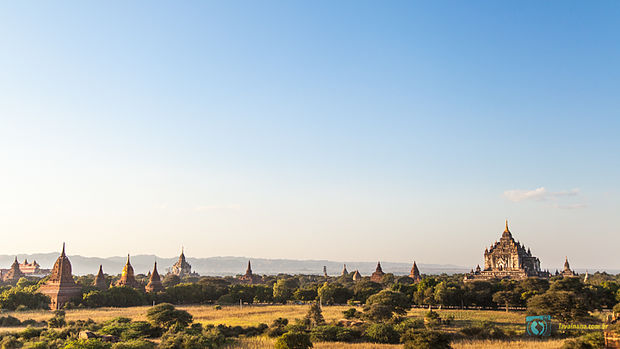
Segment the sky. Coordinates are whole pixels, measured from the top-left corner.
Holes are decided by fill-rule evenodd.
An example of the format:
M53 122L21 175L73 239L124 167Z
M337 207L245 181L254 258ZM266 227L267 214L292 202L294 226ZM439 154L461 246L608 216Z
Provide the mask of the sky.
M575 267L619 269L620 145L620 3L613 1L475 1L387 1L186 1L34 2L18 1L0 3L0 210L1 254L59 251L63 241L69 254L100 257L133 254L177 255L184 245L187 256L246 256L250 257L434 263L473 266L482 263L484 249L500 237L507 218L514 237L529 247L547 269L561 268L566 255Z

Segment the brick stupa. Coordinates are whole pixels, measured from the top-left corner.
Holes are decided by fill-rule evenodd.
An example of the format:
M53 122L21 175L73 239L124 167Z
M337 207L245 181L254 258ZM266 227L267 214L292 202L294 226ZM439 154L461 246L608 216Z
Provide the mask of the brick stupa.
M146 292L151 293L157 293L163 291L164 289L160 276L157 270L157 264L155 261L154 266L152 273L150 273L149 281L145 288Z
M55 310L63 308L66 303L73 299L81 296L81 287L76 284L73 280L71 263L65 253L65 246L63 242L63 248L61 254L56 261L51 272L51 274L47 282L39 288L39 292L50 297L50 309Z

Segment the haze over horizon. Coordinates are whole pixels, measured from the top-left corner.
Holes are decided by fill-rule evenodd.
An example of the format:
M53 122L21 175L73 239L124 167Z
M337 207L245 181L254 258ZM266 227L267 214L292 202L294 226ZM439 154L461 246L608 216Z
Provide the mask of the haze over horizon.
M0 96L0 230L5 238L0 254L55 252L67 241L67 253L98 257L149 254L173 257L184 246L191 256L248 256L253 258L411 262L474 267L482 262L483 251L501 236L507 218L514 238L526 244L545 266L561 265L567 255L573 268L619 269L620 225L615 222L620 202L620 98L620 21L620 3L607 1L593 3L537 2L418 3L328 2L298 3L266 2L242 4L191 1L173 4L159 1L103 4L65 1L33 5L23 2L0 3L0 49Z

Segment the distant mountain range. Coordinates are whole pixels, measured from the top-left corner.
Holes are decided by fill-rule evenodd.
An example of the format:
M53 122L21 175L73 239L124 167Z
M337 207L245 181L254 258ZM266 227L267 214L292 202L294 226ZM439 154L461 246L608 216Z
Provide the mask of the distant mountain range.
M273 275L280 273L293 274L323 274L323 266L327 267L328 274L333 276L340 275L345 263L349 272L359 270L362 275L369 275L375 270L377 262L339 262L323 260L262 259L264 258L234 257L219 257L197 258L187 257L187 261L192 265L192 270L202 275L222 276L244 274L247 267L247 261L251 260L254 273ZM106 274L120 274L127 257L110 257L104 258L69 255L72 265L73 273L77 275L96 274L101 263ZM136 273L146 274L152 269L154 260L158 262L158 269L160 273L165 273L179 258L164 258L153 255L136 255L131 257L131 263ZM452 265L428 264L418 263L419 271L424 274L459 273L468 272L471 268ZM30 262L36 260L43 269L51 269L59 254L53 251L52 253L30 254L18 254L17 258L21 264L26 259ZM408 275L413 264L405 263L381 262L384 272L399 275ZM0 255L0 268L9 268L14 260L15 255Z
M245 273L249 259L252 263L252 268L255 274L275 275L279 273L294 274L323 274L323 266L327 267L328 274L332 276L340 275L345 263L349 272L359 270L362 275L366 276L374 272L377 262L340 262L325 260L308 260L272 259L241 257L219 257L197 258L187 257L187 261L192 265L192 270L202 275L223 276L232 276ZM126 261L126 257L110 257L104 258L69 255L72 265L73 273L77 275L96 274L101 263L105 273L115 275L120 273ZM152 269L154 260L158 262L158 269L163 275L179 258L164 258L153 255L136 255L131 257L131 263L136 273L146 274ZM422 274L449 274L469 272L472 268L448 264L430 264L418 263L418 268ZM26 259L30 262L36 260L43 269L51 269L59 254L58 252L29 254L17 254L20 264ZM383 272L399 275L408 275L412 267L411 263L382 262ZM0 255L0 268L9 268L16 255ZM620 273L620 270L605 270L612 274ZM579 273L584 273L586 269L578 268L574 270ZM597 268L590 268L589 273L597 272ZM549 269L552 273L556 270Z

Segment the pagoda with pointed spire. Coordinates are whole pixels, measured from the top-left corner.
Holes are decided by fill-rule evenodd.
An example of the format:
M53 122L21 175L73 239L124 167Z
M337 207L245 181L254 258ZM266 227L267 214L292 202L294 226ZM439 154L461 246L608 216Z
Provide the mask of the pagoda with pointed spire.
M184 248L182 248L182 251L177 262L171 267L170 272L170 273L179 276L181 279L183 276L187 276L193 273L191 271L191 266L186 260L186 258L184 254Z
M38 292L47 295L50 299L50 309L55 310L63 308L65 304L73 299L81 296L81 287L76 284L72 275L72 267L70 262L65 253L65 245L64 242L61 254L56 261L52 269L51 274L47 282L38 289Z
M370 278L371 281L379 283L381 282L383 277L385 274L382 269L380 262L378 262L375 272L373 272Z
M341 275L342 276L347 276L349 273L347 269L346 264L343 264L343 269Z
M537 257L533 256L529 248L526 249L524 245L514 239L506 221L505 228L500 239L484 251L484 269L476 268L476 271L465 275L464 281L502 279L514 279L519 280L531 277L549 277L548 273L540 269L540 261Z
M141 289L142 287L135 278L134 270L130 262L130 258L129 254L128 254L126 263L122 271L120 279L117 281L116 286L125 286L137 289Z
M262 278L258 275L254 275L251 266L251 262L249 259L246 271L244 275L239 276L239 280L244 282L245 283L251 284L259 282Z
M9 283L15 283L22 277L26 275L21 271L19 262L18 261L16 256L15 259L11 266L11 268L5 273L3 277L3 281Z
M562 275L564 277L576 277L577 275L575 272L570 269L570 265L566 255L565 260L565 261L562 272L559 274Z
M359 270L356 270L353 275L352 279L354 280L352 281L358 281L362 279L362 275L359 272Z
M157 293L163 291L164 289L160 276L157 270L157 262L154 263L153 271L150 273L149 280L148 284L146 285L145 290L148 293Z
M415 261L414 260L412 268L410 272L409 277L416 283L420 282L422 279L418 268Z
M99 270L95 278L94 282L94 286L99 289L104 290L108 288L108 284L107 283L102 269L102 265L100 265Z

